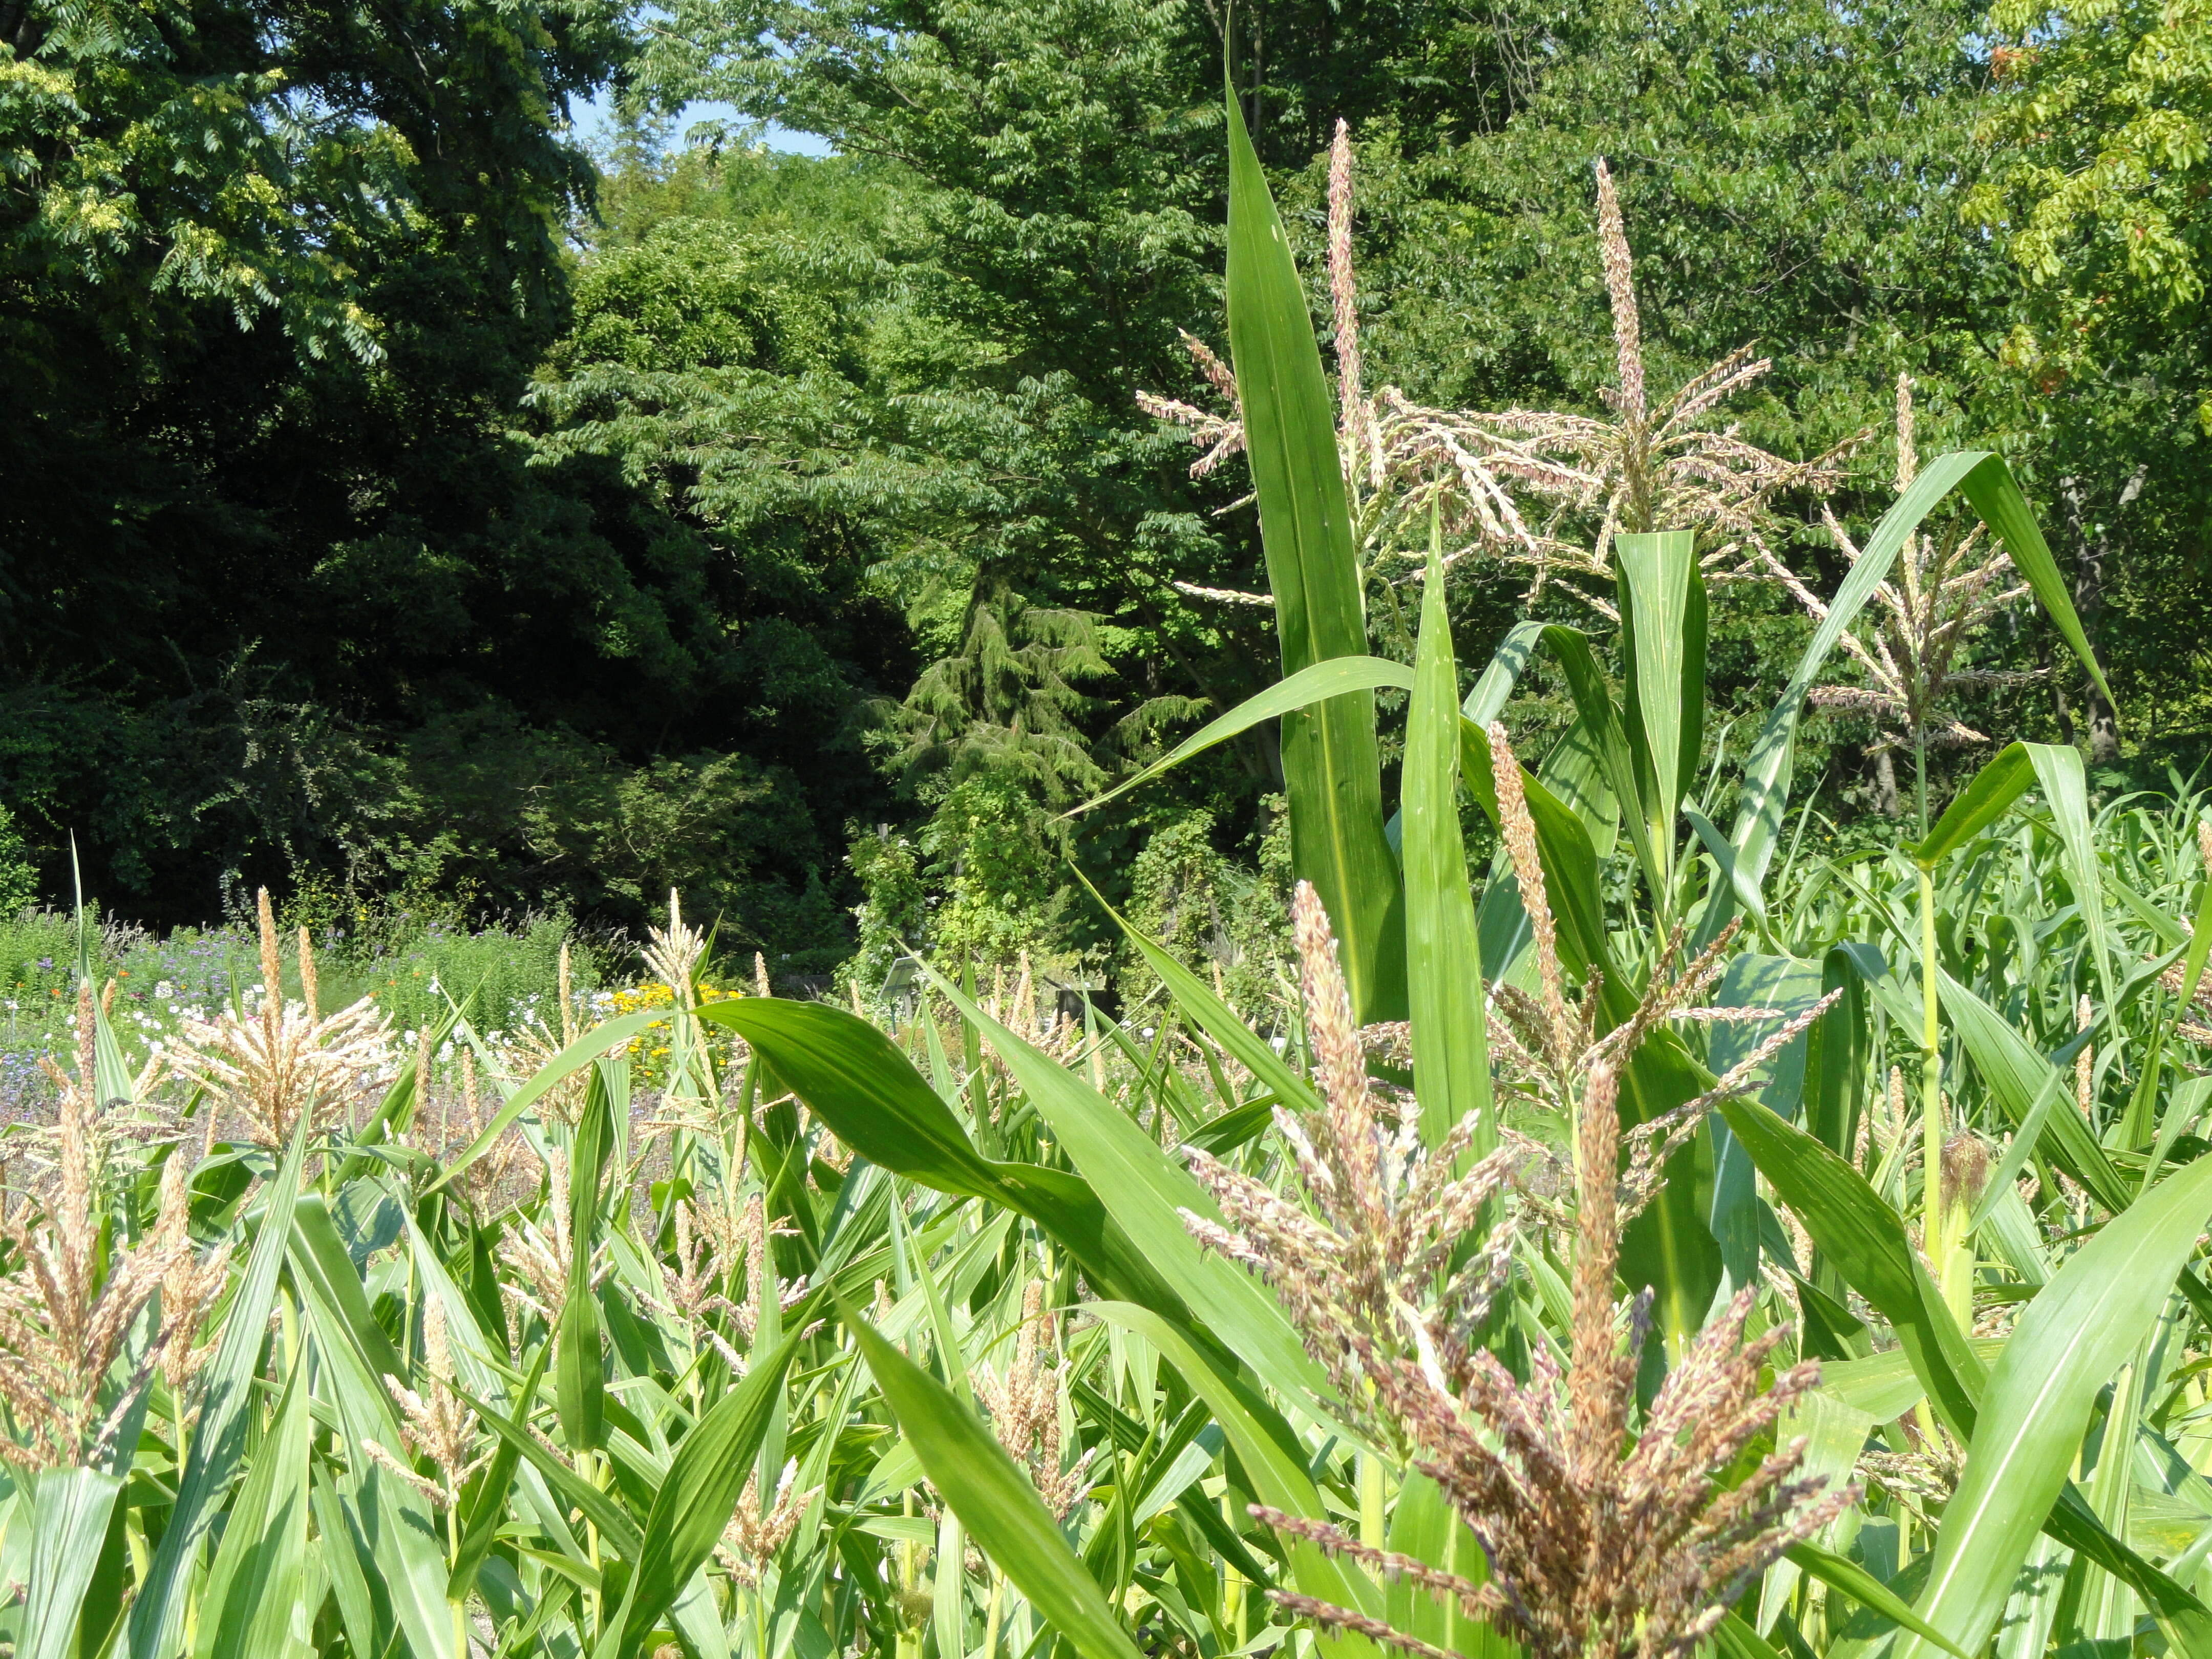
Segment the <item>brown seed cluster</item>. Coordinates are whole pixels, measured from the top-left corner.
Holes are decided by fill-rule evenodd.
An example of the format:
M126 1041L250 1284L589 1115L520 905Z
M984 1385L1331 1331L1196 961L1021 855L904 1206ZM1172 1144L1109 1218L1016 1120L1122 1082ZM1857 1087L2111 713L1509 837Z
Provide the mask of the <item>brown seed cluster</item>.
M1837 1516L1858 1494L1799 1475L1802 1441L1772 1450L1741 1473L1790 1406L1818 1382L1812 1363L1766 1376L1782 1328L1746 1337L1755 1291L1745 1288L1680 1353L1647 1408L1638 1404L1649 1298L1619 1296L1620 1248L1625 1220L1652 1193L1668 1152L1830 1004L1787 1020L1776 1010L1717 1010L1697 1002L1718 974L1726 939L1680 967L1680 934L1668 941L1632 1016L1601 1033L1595 982L1569 991L1516 763L1502 727L1491 731L1504 838L1538 948L1538 992L1498 998L1492 1041L1506 1085L1563 1115L1572 1130L1571 1328L1565 1364L1546 1343L1532 1344L1523 1379L1484 1343L1480 1317L1513 1256L1512 1214L1547 1206L1513 1177L1534 1151L1509 1147L1455 1180L1458 1139L1424 1157L1415 1137L1375 1109L1322 908L1309 887L1297 894L1298 943L1322 1112L1280 1124L1296 1157L1299 1192L1284 1196L1207 1158L1193 1160L1231 1224L1186 1218L1197 1237L1261 1274L1280 1296L1355 1421L1435 1482L1486 1554L1490 1576L1480 1584L1370 1546L1330 1522L1255 1509L1271 1525L1456 1603L1520 1642L1534 1659L1674 1659L1697 1648L1765 1567ZM1624 1137L1618 1103L1624 1072L1663 1021L1725 1017L1783 1020L1778 1030L1704 1096ZM1277 1593L1286 1611L1417 1654L1438 1650L1385 1621L1299 1594ZM1484 1251L1445 1287L1441 1269L1484 1212L1503 1212Z
M1547 410L1447 410L1415 404L1395 386L1366 392L1352 250L1353 185L1349 128L1339 122L1330 158L1327 255L1339 380L1339 447L1362 562L1373 577L1419 580L1421 550L1431 502L1438 508L1449 565L1479 554L1528 570L1532 600L1553 580L1593 610L1612 616L1612 535L1675 526L1697 531L1707 580L1770 579L1771 501L1784 490L1826 495L1840 484L1844 458L1870 434L1863 433L1808 462L1789 462L1743 441L1734 426L1715 425L1714 410L1767 372L1771 363L1745 347L1690 380L1655 410L1651 407L1630 251L1613 180L1601 159L1596 165L1599 260L1613 314L1617 383L1603 393L1611 418ZM1245 446L1233 374L1200 341L1183 337L1201 374L1231 412L1219 415L1179 400L1139 393L1139 405L1158 418L1184 428L1203 453L1191 473L1203 477ZM1176 582L1181 592L1206 600L1268 605L1267 596ZM1596 532L1586 544L1562 530L1565 519L1595 520Z
M0 1236L10 1248L7 1271L0 1273L0 1397L12 1422L13 1456L30 1468L58 1467L100 1461L124 1413L160 1367L178 1388L187 1382L204 1352L193 1346L202 1317L222 1281L223 1264L196 1261L188 1234L188 1160L181 1147L173 1148L162 1171L158 1217L151 1231L133 1244L118 1232L103 1249L105 1164L94 1058L95 1024L91 987L79 988L76 1072L46 1066L58 1092L54 1174L45 1188L0 1217ZM159 1310L134 1372L103 1404L103 1387L150 1304Z
M1027 1471L1054 1518L1064 1518L1090 1487L1085 1474L1092 1453L1085 1451L1069 1468L1061 1468L1062 1439L1060 1416L1064 1376L1062 1368L1046 1364L1042 1356L1050 1351L1054 1329L1051 1316L1043 1309L1043 1281L1032 1279L1025 1288L1014 1357L1002 1375L986 1365L976 1380L976 1391L988 1413L995 1435L1010 1456Z

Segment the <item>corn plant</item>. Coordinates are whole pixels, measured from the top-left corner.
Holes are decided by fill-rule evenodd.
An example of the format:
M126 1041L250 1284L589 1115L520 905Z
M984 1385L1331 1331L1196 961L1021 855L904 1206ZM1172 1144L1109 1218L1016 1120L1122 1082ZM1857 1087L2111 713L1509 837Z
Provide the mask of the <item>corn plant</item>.
M708 943L672 899L635 1011L600 1018L567 986L532 1030L481 1030L464 994L409 1041L366 1003L323 1006L312 945L260 920L260 981L149 1053L127 1052L81 922L70 1048L47 1059L48 1109L0 1134L0 1632L18 1656L773 1656L1366 1654L2033 1658L2053 1647L2212 1654L2212 1303L2199 1245L2211 1212L2212 883L2202 799L2094 800L2073 750L2009 744L1911 840L1853 852L1790 794L1796 725L1842 641L1940 503L1961 496L2091 674L2099 672L2023 497L1994 456L1937 457L1866 534L1775 709L1735 764L1705 731L1704 574L1688 527L1612 531L1613 633L1522 623L1464 687L1444 602L1444 504L1435 501L1411 666L1370 655L1334 413L1290 253L1231 100L1230 339L1283 650L1283 679L1165 760L1280 719L1294 841L1296 982L1251 1009L1132 928L1159 990L1121 1018L1047 1012L1024 968L936 969L901 1019L708 987ZM1514 749L1512 697L1539 651L1570 687L1575 723L1532 767ZM1407 694L1400 799L1386 816L1376 690ZM1468 806L1497 828L1496 861L1468 868Z

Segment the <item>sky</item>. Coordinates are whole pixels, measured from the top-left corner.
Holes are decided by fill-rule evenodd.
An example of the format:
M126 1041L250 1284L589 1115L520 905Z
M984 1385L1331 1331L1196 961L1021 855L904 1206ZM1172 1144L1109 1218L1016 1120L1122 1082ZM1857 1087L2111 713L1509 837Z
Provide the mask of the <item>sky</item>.
M763 135L769 149L787 153L821 155L830 154L830 144L815 135L794 132L771 123ZM611 95L604 90L590 102L578 108L576 125L579 134L588 141L594 140L605 131L611 115ZM740 118L732 106L700 101L686 106L674 130L678 141L689 128L702 121L722 119L736 122Z

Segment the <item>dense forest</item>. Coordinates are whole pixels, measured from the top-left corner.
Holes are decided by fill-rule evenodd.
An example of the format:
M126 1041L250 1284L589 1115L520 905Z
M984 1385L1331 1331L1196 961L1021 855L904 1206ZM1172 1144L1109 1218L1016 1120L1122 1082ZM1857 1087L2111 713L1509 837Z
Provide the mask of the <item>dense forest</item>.
M855 951L878 973L898 945L1105 964L1115 948L1079 875L1180 949L1281 928L1280 760L1263 730L1090 814L1066 814L1274 677L1272 618L1243 459L1207 468L1158 399L1218 410L1203 349L1223 352L1224 55L1322 319L1329 143L1347 125L1364 380L1425 409L1603 413L1616 362L1597 237L1596 159L1619 185L1654 384L1674 388L1742 346L1772 362L1713 416L1785 461L1843 453L1837 477L1763 503L1763 579L1715 586L1708 751L1770 703L1811 623L1777 571L1828 592L1844 559L1824 518L1863 534L1894 487L1899 377L1909 376L1920 448L2001 451L2041 514L2123 713L2118 717L2029 606L1984 636L1933 788L2016 733L2083 744L2100 788L2171 787L2205 756L2211 441L2212 18L2201 0L2081 4L1676 0L1250 0L1227 19L1212 0L689 0L638 12L601 0L404 0L358 10L297 0L0 1L0 883L15 902L82 890L152 925L237 918L264 883L307 918L410 903L638 927L673 884L732 947L823 971ZM1846 703L1809 722L1799 767L1827 836L1900 811L1899 767L1867 711ZM1532 586L1525 562L1472 556L1451 566L1449 600L1463 663L1479 664L1517 616L1603 622L1569 581ZM1376 574L1371 648L1411 660L1404 583ZM766 149L767 125L827 141L824 157ZM1567 723L1557 688L1513 717Z

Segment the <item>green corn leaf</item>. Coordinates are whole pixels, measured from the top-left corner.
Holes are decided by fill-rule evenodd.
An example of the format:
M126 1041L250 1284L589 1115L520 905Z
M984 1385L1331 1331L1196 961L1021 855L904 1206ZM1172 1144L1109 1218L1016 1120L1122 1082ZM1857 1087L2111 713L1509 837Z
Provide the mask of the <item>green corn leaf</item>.
M1191 758L1266 721L1293 714L1339 696L1382 689L1412 690L1413 675L1403 664L1368 655L1334 656L1290 674L1205 726L1164 757L1098 796L1070 809L1065 816L1077 817L1142 786Z
M1981 998L1939 969L1936 986L1942 1011L1990 1093L2019 1130L2036 1121L2035 1106L2048 1088L2070 1089L2057 1068ZM2133 1186L2115 1168L2078 1110L2052 1110L2041 1115L2038 1151L2114 1212L2126 1208L2134 1198Z
M730 1522L775 1412L783 1402L784 1377L800 1340L794 1332L772 1352L752 1360L741 1383L715 1403L678 1445L648 1513L634 1571L627 1583L624 1613L599 1644L599 1659L617 1659L635 1652L707 1559ZM799 1329L811 1322L813 1302L792 1315Z
M489 1151L532 1105L575 1072L617 1050L656 1022L667 1018L664 1012L648 1009L607 1021L584 1032L517 1089L492 1115L478 1136L453 1158L443 1163L440 1176L422 1191L425 1197L444 1189L478 1158Z
M1958 1489L1946 1508L1918 1612L1959 1647L1976 1651L1988 1640L2037 1531L2063 1495L2101 1387L2149 1334L2212 1210L2212 1159L2184 1167L2085 1242L2027 1308L1989 1377ZM1918 1659L1929 1644L1916 1638L1899 1659Z
M1232 89L1227 94L1230 186L1226 297L1230 340L1285 678L1328 659L1368 654L1363 596L1334 429L1334 415L1297 267ZM1340 942L1356 1018L1362 1023L1403 1018L1403 902L1396 862L1385 836L1373 694L1358 690L1283 717L1280 744L1296 870L1318 890Z
M464 1526L463 1537L448 1577L448 1599L460 1601L475 1589L478 1572L508 1512L508 1499L520 1461L520 1450L513 1439L503 1437L484 1475ZM535 1397L545 1369L550 1344L540 1344L514 1399L525 1407Z
M1249 1386L1228 1376L1184 1337L1146 1310L1118 1303L1091 1304L1085 1311L1151 1341L1203 1401L1231 1443L1259 1501L1289 1514L1310 1519L1331 1519L1306 1468L1298 1442L1281 1419ZM1364 1574L1347 1570L1309 1541L1286 1539L1292 1575L1301 1592L1376 1617L1383 1612L1383 1599ZM1371 1644L1339 1637L1336 1653L1372 1652Z
M1218 1222L1221 1216L1213 1199L1127 1115L1079 1078L996 1022L933 969L923 969L1000 1054L1055 1137L1096 1191L1110 1196L1110 1209L1127 1235L1145 1250L1153 1267L1214 1336L1285 1399L1356 1442L1360 1437L1325 1415L1326 1385L1279 1304L1249 1273L1198 1246L1182 1222L1184 1211Z
M524 1426L455 1384L455 1393L475 1411L489 1430L538 1471L558 1501L579 1510L597 1529L603 1541L626 1560L635 1561L641 1549L642 1535L635 1522L606 1493L580 1477Z
M1946 453L1927 465L1893 505L1866 543L1760 732L1746 763L1741 802L1735 830L1737 898L1749 914L1761 914L1763 884L1779 836L1792 779L1795 738L1802 708L1836 643L1886 577L1905 539L1954 488L1960 490L2005 544L2039 599L2100 686L2106 685L2033 518L2002 458L1982 451Z
M2070 746L2031 744L2024 745L2061 840L2065 869L2089 942L2093 959L2107 1007L2118 1004L2118 990L2113 971L2112 945L2102 890L2101 866L2088 804L2087 783L2081 753Z
M264 1659L291 1651L293 1624L304 1595L310 1491L308 1457L309 1414L304 1366L294 1370L241 1488L210 1570L200 1605L194 1659Z
M246 1435L242 1411L249 1398L287 1248L308 1133L304 1114L262 1208L263 1218L204 1384L203 1403L169 1521L132 1606L127 1638L131 1659L164 1659L174 1650L191 1567L219 1502L243 1457Z
M1905 1629L1931 1640L1958 1659L1971 1659L1971 1656L1951 1643L1941 1632L1926 1621L1884 1583L1858 1564L1810 1542L1800 1542L1786 1551L1786 1559L1804 1573L1855 1599L1870 1610Z
M841 1139L872 1164L944 1192L1000 1204L1033 1219L1070 1249L1100 1290L1164 1310L1178 1321L1189 1317L1176 1295L1084 1180L1066 1171L986 1159L978 1152L945 1102L881 1031L848 1012L828 1005L749 998L700 1006L698 1018L737 1030Z
M604 1072L593 1068L572 1144L569 1183L571 1247L568 1279L556 1334L556 1400L564 1437L572 1450L604 1445L605 1417L602 1322L592 1269L599 1233L600 1181L613 1146L611 1107Z
M2110 705L2118 704L2087 639L2068 591L2032 510L2004 462L1996 455L1985 455L1960 477L1959 487L1991 532L2004 545L2012 562Z
M1692 533L1671 532L1655 534L1615 534L1613 544L1621 574L1627 728L1638 764L1638 804L1650 844L1670 868L1677 805L1695 775L1702 736L1704 702L1704 605Z
M1947 808L1924 841L1907 849L1922 867L1929 870L1990 826L2034 784L2037 770L2027 744L2014 742L1984 765Z
M21 1659L63 1659L74 1651L88 1591L101 1567L105 1544L123 1479L94 1468L55 1468L40 1474L30 1506L31 1547L29 1570L15 1650Z
M1784 1121L1764 1106L1738 1098L1719 1107L1729 1128L1831 1264L1893 1328L1935 1406L1955 1428L1972 1425L1983 1366L1934 1286L1905 1233L1903 1220L1847 1162L1811 1135Z
M1179 1009L1224 1050L1257 1078L1278 1099L1298 1111L1318 1110L1321 1103L1301 1075L1257 1032L1199 977L1111 907L1078 869L1076 878L1161 979Z
M1081 1565L1026 1474L1015 1465L975 1412L921 1370L849 1309L840 1310L884 1399L931 1480L976 1542L1043 1617L1087 1659L1139 1659L1139 1650L1115 1617L1103 1590Z
M1424 1139L1432 1147L1470 1111L1480 1114L1473 1150L1478 1157L1495 1144L1478 936L1457 800L1460 771L1457 675L1444 597L1445 583L1433 515L1404 775L1407 973L1412 1044Z
M297 1281L313 1284L319 1295L343 1313L343 1334L353 1348L361 1367L370 1375L405 1376L406 1364L373 1315L360 1275L338 1235L321 1194L303 1194L295 1203L289 1261Z

